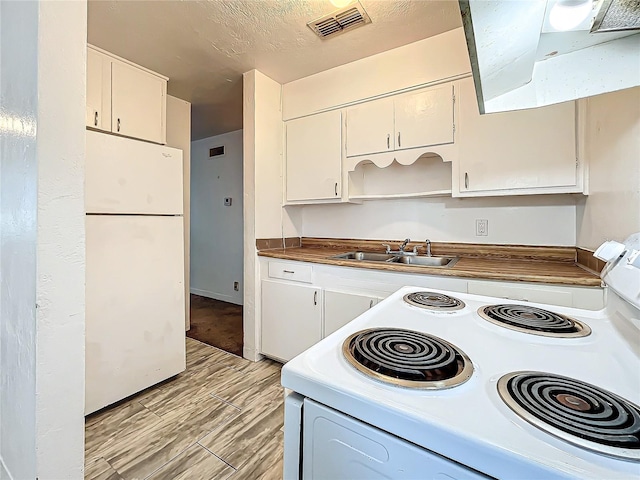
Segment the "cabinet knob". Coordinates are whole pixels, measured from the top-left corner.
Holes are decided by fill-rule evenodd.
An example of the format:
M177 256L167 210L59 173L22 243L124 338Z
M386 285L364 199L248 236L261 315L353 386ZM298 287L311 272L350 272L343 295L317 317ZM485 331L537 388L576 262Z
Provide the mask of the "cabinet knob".
M117 120L117 131L120 132L121 121L119 117Z
M465 180L464 178L465 188L469 189L469 177L468 172L465 172Z
M96 111L94 115L94 126L98 127L98 111Z
M401 134L402 133L398 132L398 138L397 136L398 143L398 147L401 147Z
M387 147L389 150L390 146L390 134L388 134L387 137Z

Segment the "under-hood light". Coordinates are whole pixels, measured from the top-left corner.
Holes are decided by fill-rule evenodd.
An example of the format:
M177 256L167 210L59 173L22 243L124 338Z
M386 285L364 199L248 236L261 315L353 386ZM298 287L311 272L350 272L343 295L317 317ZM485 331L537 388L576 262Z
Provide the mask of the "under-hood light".
M558 31L566 31L571 30L578 26L588 17L592 10L592 0L558 0L551 9L549 16L549 21L552 27Z

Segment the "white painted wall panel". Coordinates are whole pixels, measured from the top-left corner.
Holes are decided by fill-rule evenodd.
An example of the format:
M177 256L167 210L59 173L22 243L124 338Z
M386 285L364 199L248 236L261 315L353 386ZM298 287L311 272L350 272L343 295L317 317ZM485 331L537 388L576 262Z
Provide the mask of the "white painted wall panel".
M243 271L243 190L242 186L243 154L243 131L237 131L192 142L192 162L191 192L192 198L191 245L191 291L196 294L236 304L242 305ZM225 146L225 156L209 158L209 148ZM224 197L232 197L232 206L224 206ZM239 282L241 288L234 292L233 281Z
M84 201L86 26L86 2L1 2L0 7L0 89L0 149L0 200L1 208L0 241L0 306L0 456L3 478L81 478L83 474L84 428Z
M38 5L34 2L1 2L0 7L0 44L2 48L0 70L0 133L0 309L0 454L8 472L13 478L36 478L36 431L35 402L36 380L36 261L37 235L37 163L36 138L38 85L37 80L37 53ZM10 45L20 45L19 49L9 48Z
M303 236L375 239L402 239L408 237L414 240L423 240L477 243L546 245L575 245L575 201L571 196L555 196L460 199L445 198L367 201L360 205L313 205L303 207ZM476 219L488 219L488 236L476 237Z
M585 248L595 249L606 240L622 241L631 234L640 231L640 87L589 98L587 108L587 155L590 163L589 182L590 195L578 204L577 213L577 245Z

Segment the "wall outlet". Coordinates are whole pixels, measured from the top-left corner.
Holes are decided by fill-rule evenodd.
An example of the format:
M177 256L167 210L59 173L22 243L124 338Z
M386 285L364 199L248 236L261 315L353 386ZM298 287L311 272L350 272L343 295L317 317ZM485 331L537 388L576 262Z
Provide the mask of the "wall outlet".
M234 291L239 291L239 282L235 281L234 283L233 281L233 287Z
M484 219L477 219L476 222L476 236L488 236L488 220Z

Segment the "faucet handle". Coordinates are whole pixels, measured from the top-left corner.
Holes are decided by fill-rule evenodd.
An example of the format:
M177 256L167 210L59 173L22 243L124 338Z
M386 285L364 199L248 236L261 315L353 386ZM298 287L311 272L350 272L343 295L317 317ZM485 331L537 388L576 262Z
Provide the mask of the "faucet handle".
M431 255L432 257L431 248L431 241L430 239L426 239L425 241L426 255L430 257Z
M399 250L404 252L405 249L407 245L410 241L410 239L408 238L406 238L403 243L399 246Z
M388 254L391 252L391 246L388 244L384 243L382 244L385 248L385 253Z

